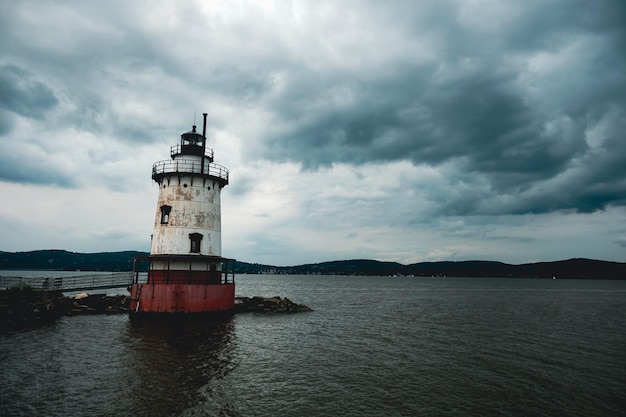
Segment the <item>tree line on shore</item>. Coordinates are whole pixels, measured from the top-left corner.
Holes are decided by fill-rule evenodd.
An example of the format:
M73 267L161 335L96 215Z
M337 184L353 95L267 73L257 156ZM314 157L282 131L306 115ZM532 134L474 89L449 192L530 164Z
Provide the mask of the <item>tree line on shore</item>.
M530 263L516 265L493 261L458 261L424 262L406 265L395 262L384 262L365 259L332 261L294 266L277 266L237 261L234 266L235 274L306 274L329 275L365 275L369 276L476 277L556 278L626 279L626 263L615 262L578 258L561 261ZM38 250L26 252L0 252L0 269L29 270L129 271L133 269L133 258L148 256L146 252L132 251L89 253L78 253L61 250Z

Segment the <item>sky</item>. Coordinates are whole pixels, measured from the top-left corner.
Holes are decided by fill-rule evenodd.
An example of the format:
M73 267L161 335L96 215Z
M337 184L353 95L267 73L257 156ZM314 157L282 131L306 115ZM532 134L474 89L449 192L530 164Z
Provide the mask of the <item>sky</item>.
M407 264L428 261L490 260L516 264L583 257L626 263L626 2L619 0L273 1L61 1L3 0L0 9L0 252L61 249L77 252L149 251L159 186L151 180L152 164L169 158L170 147L206 113L208 145L215 151L215 162L230 169L230 183L222 191L222 255L247 262L286 266L346 259L373 259Z

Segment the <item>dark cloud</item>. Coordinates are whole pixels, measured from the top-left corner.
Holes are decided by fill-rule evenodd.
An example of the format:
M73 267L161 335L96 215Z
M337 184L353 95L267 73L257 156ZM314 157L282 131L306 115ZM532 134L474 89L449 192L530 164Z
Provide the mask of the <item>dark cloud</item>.
M553 2L547 5L519 6L516 18L502 23L483 21L488 27L471 27L472 19L463 21L463 10L455 10L446 5L428 10L429 15L446 19L447 24L438 31L428 24L426 32L421 31L422 15L406 13L400 20L406 27L395 25L390 31L417 28L413 36L434 35L439 41L435 60L413 63L399 56L387 63L392 70L383 71L379 68L327 73L304 67L294 68L271 102L274 118L265 139L264 157L271 160L299 162L307 170L340 163L359 164L404 160L434 166L453 162L469 187L476 180L489 186L480 190L482 199L494 201L504 196L514 197L515 203L497 204L489 211L508 213L535 213L571 209L583 212L599 210L609 205L625 205L622 180L626 163L626 152L608 151L623 142L623 131L615 126L605 129L602 149L593 149L588 142L589 136L610 109L623 113L626 108L626 56L620 53L626 31L617 16L624 16L625 7L616 2L580 3L578 8L562 2ZM476 190L468 190L466 196L461 192L455 201L454 213L470 213L487 210L476 198ZM397 10L386 8L393 11L387 18L398 17ZM378 20L379 27L389 22Z
M625 165L616 118L607 121L606 112L623 113L626 108L626 56L617 52L624 50L626 9L622 2L606 0L591 3L582 1L526 2L522 4L435 2L344 4L329 14L322 4L296 5L286 11L279 27L257 6L253 25L248 14L237 15L202 13L185 4L169 9L167 24L154 24L160 12L139 2L125 7L125 14L110 5L78 3L69 8L52 8L46 20L18 19L1 18L7 63L0 67L0 131L12 122L11 113L34 118L57 106L62 95L65 107L54 123L92 134L112 136L120 142L142 145L181 134L157 113L178 111L182 102L193 112L209 101L217 110L229 107L265 113L269 121L246 148L248 158L298 162L307 171L342 163L357 165L403 161L435 167L450 166L447 193L431 197L451 213L533 213L569 209L586 212L622 204L620 176ZM210 126L236 132L249 122L210 112ZM600 147L590 146L589 133L606 123ZM39 22L51 40L26 36L36 30ZM11 62L28 62L27 56L34 56L38 65L30 70ZM46 82L71 79L53 90Z
M9 133L12 128L12 123L13 121L11 116L8 111L0 110L0 136L4 137L7 133Z
M0 150L3 155L0 167L0 180L21 183L52 184L63 186L71 186L75 181L59 170L44 166L41 158L45 156L45 152L37 148L36 143L40 138L32 136L36 133L16 132L14 127L17 117L40 121L46 117L47 113L56 107L59 101L52 89L39 80L32 72L13 64L5 64L0 66L0 133L2 137L0 144ZM24 150L25 145L35 149L34 154ZM37 134L46 134L41 131Z
M3 157L3 162L0 166L0 180L15 183L19 183L57 186L67 188L72 188L78 186L80 182L78 176L70 171L69 172L56 164L51 166L48 162L42 164L43 157L36 157L32 155L26 155L21 158L10 156Z
M13 64L0 65L0 108L6 111L10 111L25 117L35 119L41 119L46 112L56 106L58 101L52 89L36 79L32 72Z

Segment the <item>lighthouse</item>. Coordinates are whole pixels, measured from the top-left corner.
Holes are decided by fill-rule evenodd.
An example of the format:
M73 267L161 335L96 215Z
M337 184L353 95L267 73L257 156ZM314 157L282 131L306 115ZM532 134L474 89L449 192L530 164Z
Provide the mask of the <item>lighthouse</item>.
M195 124L190 131L182 134L179 143L171 147L170 159L153 163L152 178L159 188L150 253L148 257L135 259L134 280L130 289L130 314L153 313L197 313L230 311L234 306L235 291L234 274L234 259L222 258L221 237L221 190L229 183L229 171L224 167L214 163L214 151L206 147L206 126L207 114L203 113L203 133L197 132ZM233 270L229 277L229 266Z

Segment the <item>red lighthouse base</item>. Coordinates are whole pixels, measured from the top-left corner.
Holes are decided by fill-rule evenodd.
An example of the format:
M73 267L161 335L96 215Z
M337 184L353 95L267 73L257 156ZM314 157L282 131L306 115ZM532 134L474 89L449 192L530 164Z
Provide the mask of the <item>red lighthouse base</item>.
M234 270L229 278L228 265L234 266L234 260L220 257L208 257L165 255L143 258L135 258L135 276L134 281L130 288L130 297L129 308L131 315L135 315L155 313L176 314L181 313L208 313L217 312L226 313L234 310L235 300ZM139 272L139 265L143 262L148 262L149 267L147 272ZM186 269L172 268L175 265Z
M129 309L131 314L142 313L192 313L223 312L233 309L235 296L235 283L219 284L194 284L172 283L138 283L131 286L130 303Z

